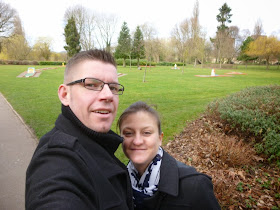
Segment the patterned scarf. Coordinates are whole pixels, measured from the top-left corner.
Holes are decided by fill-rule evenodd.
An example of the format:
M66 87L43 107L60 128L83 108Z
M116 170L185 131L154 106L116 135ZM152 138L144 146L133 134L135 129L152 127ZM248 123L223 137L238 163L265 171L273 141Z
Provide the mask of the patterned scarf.
M137 207L141 206L142 203L144 198L153 196L154 194L158 189L158 185L160 177L160 170L161 162L163 154L163 150L160 146L157 154L154 158L150 164L146 169L142 176L140 176L137 170L134 166L132 162L130 161L127 166L130 177L133 190L133 196L134 202Z

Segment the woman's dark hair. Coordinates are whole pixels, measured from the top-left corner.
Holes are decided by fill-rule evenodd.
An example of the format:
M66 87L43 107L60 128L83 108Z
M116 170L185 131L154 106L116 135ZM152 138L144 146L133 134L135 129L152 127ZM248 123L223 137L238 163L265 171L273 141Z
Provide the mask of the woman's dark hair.
M121 126L123 122L129 115L134 114L141 111L149 113L156 119L158 127L159 133L160 135L162 132L161 127L161 123L159 115L157 111L151 106L146 103L142 101L138 101L130 105L121 115L118 120L117 125L118 128L121 133Z

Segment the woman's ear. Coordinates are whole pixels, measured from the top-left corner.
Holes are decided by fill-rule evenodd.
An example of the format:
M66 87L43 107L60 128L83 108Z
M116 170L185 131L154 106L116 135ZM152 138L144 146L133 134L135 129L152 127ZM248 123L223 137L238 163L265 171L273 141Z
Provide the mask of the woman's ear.
M164 134L163 131L159 136L160 144L161 147L162 143L162 142Z
M61 102L64 106L68 106L69 105L70 95L68 87L64 84L61 84L58 89L58 96Z

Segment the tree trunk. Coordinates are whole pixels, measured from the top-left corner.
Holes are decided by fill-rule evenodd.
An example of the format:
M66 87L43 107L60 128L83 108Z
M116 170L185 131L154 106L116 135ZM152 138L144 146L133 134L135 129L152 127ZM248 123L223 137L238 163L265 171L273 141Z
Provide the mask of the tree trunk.
M145 70L143 78L143 82L145 82L146 73L147 67L147 62L146 65Z
M266 59L266 68L268 71L269 67L269 59L270 58Z
M131 63L132 63L131 59L131 55L129 55L130 63L130 71L131 69Z
M149 66L150 65L149 69L150 68L151 71L151 63L152 58L150 57L149 61L150 60L149 64L150 62Z
M126 67L126 63L124 58L123 61L123 67Z

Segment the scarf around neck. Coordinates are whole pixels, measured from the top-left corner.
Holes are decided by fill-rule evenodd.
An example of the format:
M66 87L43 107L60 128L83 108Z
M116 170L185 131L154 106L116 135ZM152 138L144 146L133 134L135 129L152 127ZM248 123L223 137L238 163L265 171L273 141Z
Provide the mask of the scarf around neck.
M133 190L133 196L134 202L136 205L140 203L141 204L142 203L144 198L153 196L158 189L158 185L160 177L160 168L163 154L163 150L160 146L157 154L146 169L142 176L139 175L139 173L131 161L129 162L127 166L130 177Z

